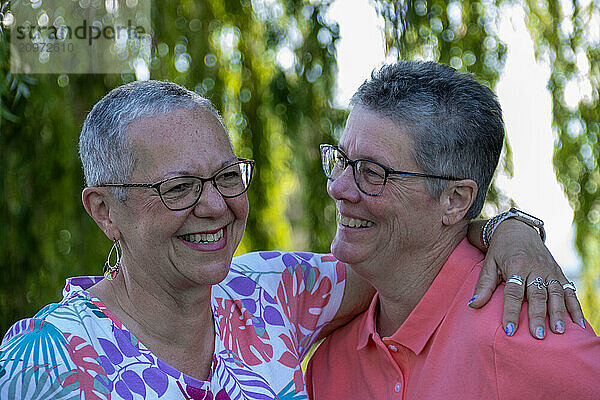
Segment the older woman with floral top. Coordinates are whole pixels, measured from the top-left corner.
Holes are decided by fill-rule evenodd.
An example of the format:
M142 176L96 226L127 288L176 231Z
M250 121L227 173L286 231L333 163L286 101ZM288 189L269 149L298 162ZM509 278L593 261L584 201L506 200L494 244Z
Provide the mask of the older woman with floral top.
M252 253L231 259L242 238L248 213L247 189L253 174L254 162L236 157L221 118L208 100L173 83L151 81L133 83L114 89L94 106L83 126L80 141L80 153L88 187L82 193L83 206L114 245L106 261L104 277L84 277L68 279L62 301L45 307L33 317L17 322L7 333L0 348L0 397L25 399L49 398L122 399L296 399L307 398L300 363L313 343L366 308L373 289L330 255L275 251ZM538 243L532 243L533 253L546 252ZM521 251L521 243L512 243L506 248ZM483 290L492 291L495 283L493 278ZM520 300L513 301L512 308L520 308Z

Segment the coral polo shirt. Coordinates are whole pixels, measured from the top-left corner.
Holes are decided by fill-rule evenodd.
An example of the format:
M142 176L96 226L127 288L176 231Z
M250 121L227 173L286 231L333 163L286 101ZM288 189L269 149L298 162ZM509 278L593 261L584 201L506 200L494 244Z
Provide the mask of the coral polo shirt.
M310 361L306 378L309 396L314 400L333 399L520 399L600 399L600 340L590 328L584 330L566 317L564 334L551 334L546 320L546 339L541 341L533 338L528 331L527 304L523 306L517 331L513 337L505 336L501 322L503 303L503 290L497 290L488 304L480 310L471 309L467 304L472 295L480 272L483 255L465 239L455 249L424 296L406 320L392 336L380 338L376 327L378 300L377 293L368 310L329 336L320 346Z

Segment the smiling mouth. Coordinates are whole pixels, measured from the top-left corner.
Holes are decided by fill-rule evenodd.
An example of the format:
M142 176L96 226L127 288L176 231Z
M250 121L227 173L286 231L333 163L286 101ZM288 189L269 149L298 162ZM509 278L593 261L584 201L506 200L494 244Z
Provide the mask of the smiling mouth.
M201 233L189 234L180 236L181 239L187 242L194 243L214 243L218 241L223 238L224 234L224 228L221 229L214 233Z
M356 228L366 228L371 227L375 224L373 222L366 220L359 219L342 216L338 213L338 221L341 225L345 227Z

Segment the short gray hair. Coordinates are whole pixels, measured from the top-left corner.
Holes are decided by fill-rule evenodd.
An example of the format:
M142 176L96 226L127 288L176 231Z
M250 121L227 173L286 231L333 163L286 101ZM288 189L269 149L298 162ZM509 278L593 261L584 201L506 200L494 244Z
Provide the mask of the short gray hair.
M204 109L215 115L223 125L223 122L218 112L209 100L181 86L170 81L137 81L115 88L95 104L85 121L82 128L79 141L79 151L87 187L95 186L106 183L119 183L127 180L132 174L135 162L131 140L126 133L129 126L134 120L143 117L150 117L170 113L180 108L193 109ZM118 200L125 201L126 197L126 189L118 188L113 188L113 192Z
M414 142L412 153L418 166L429 174L454 176L460 178L471 179L477 183L478 191L476 199L464 218L476 218L483 206L487 190L499 160L504 138L504 127L500 105L494 93L487 87L479 83L469 74L459 72L448 66L431 62L401 61L373 72L370 80L364 82L351 99L351 106L360 105L384 117L389 118L411 136ZM438 199L448 182L437 179L427 179L427 187L431 195Z

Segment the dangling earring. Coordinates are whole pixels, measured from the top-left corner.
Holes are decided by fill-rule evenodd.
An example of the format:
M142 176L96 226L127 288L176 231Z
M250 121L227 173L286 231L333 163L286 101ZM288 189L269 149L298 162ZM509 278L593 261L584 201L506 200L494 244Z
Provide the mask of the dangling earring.
M119 242L115 239L113 245L108 255L106 263L104 264L103 271L104 277L108 280L112 280L115 278L119 271L122 255ZM115 254L115 261L114 265L110 265L110 259L114 250Z

